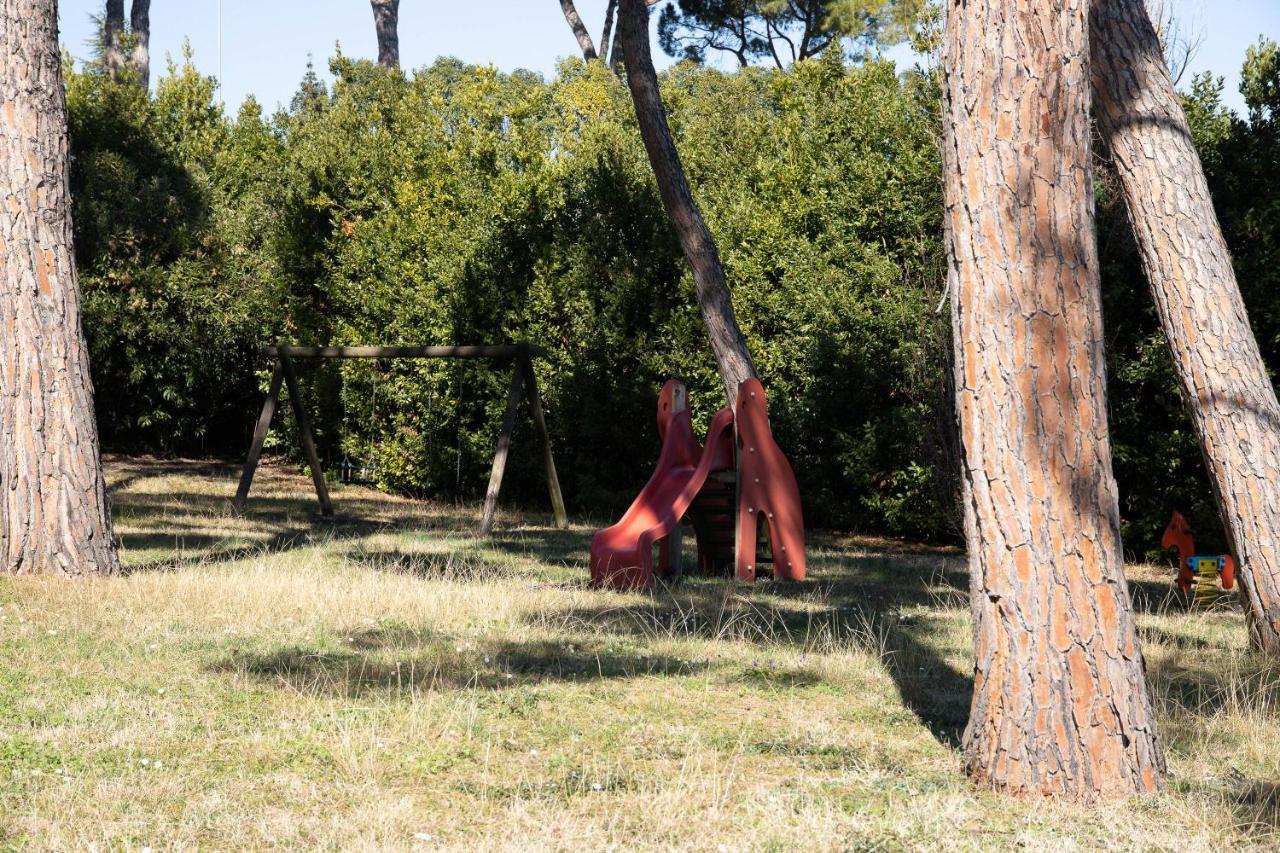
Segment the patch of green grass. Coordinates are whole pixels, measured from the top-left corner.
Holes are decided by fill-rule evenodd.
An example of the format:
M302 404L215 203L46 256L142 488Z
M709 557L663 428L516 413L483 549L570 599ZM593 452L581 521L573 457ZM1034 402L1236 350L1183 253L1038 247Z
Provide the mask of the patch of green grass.
M116 459L108 471L127 576L108 580L0 579L0 848L274 847L779 850L932 850L1145 848L1189 850L1276 846L1280 816L1274 779L1280 778L1280 670L1245 651L1242 619L1233 607L1187 613L1168 595L1164 569L1136 566L1132 573L1149 676L1172 771L1169 789L1160 796L1090 807L996 797L964 779L957 744L967 716L971 669L965 567L956 552L814 535L808 583L744 585L701 579L648 595L592 591L585 583L589 527L558 531L536 514L507 518L491 540L474 538L475 509L403 500L352 487L335 488L338 521L315 519L306 478L273 466L261 472L247 518L228 515L235 470Z

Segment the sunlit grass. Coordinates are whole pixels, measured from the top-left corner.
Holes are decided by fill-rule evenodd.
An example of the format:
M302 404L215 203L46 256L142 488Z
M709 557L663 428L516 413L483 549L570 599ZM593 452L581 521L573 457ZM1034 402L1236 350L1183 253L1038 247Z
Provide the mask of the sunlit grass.
M306 479L272 466L261 473L247 519L227 515L236 472L229 468L117 459L108 472L128 576L84 583L38 578L0 580L0 843L16 848L310 847L500 849L688 848L693 849L1222 849L1276 846L1280 670L1245 652L1243 622L1229 601L1213 612L1186 612L1160 567L1133 568L1145 653L1173 773L1167 794L1086 809L1042 801L1001 799L973 789L962 777L956 744L968 709L969 626L963 561L952 551L814 536L809 583L748 587L699 580L651 595L604 593L585 586L588 526L557 532L537 513L504 516L492 540L474 538L475 508L394 499L358 488L337 488L338 521L314 519Z

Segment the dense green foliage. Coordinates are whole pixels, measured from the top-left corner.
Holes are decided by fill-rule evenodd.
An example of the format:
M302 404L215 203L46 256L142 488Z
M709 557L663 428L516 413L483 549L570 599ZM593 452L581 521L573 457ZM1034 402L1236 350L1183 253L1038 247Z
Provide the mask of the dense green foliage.
M274 253L264 251L258 227L269 208L260 185L268 179L254 148L280 146L248 107L234 126L212 105L213 85L187 65L180 72L171 66L151 99L135 85L113 85L98 71L67 74L76 251L95 378L97 414L104 442L110 447L164 451L226 450L241 442L243 416L258 395L252 351L276 309Z
M276 337L306 343L495 343L527 339L550 349L537 368L569 504L602 518L617 510L646 479L656 453L653 402L666 376L687 378L700 425L723 404L685 265L661 209L624 85L597 63L567 62L551 81L443 60L409 76L338 56L331 91L309 73L289 108L265 120L251 101L231 120L214 105L212 82L187 65L171 67L153 96L109 83L94 68L68 74L77 242L104 438L114 448L242 453L265 375L254 348ZM849 65L834 51L784 71L748 69L732 74L685 64L662 79L673 129L699 203L718 241L739 316L770 396L775 432L795 464L813 524L934 538L954 535L954 458L945 313L936 312L943 285L936 87L928 77L877 61ZM383 487L420 494L473 495L484 485L509 377L501 364L406 362L329 364L309 373L308 392L327 464L373 458ZM1119 202L1104 176L1099 185L1117 464L1131 548L1148 549L1172 506L1191 509L1202 530L1213 522L1198 452L1182 412ZM1274 54L1259 46L1249 117L1227 115L1211 79L1198 80L1188 104L1264 351L1275 365L1280 328L1277 281L1276 139ZM512 496L537 497L542 472L524 417L511 459Z

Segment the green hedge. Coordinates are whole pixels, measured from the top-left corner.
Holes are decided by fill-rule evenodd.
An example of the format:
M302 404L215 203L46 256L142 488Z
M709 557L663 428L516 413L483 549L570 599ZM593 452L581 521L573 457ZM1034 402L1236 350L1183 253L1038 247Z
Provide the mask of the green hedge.
M567 61L551 80L444 61L406 76L338 56L331 92L309 73L290 107L265 120L250 101L233 121L213 106L213 84L187 64L170 68L153 98L86 70L68 76L77 242L103 434L108 446L178 452L242 453L264 378L254 347L275 337L306 343L495 343L528 339L551 351L537 366L567 499L574 508L604 519L625 504L647 477L657 451L653 403L665 377L685 377L700 426L723 404L683 259L661 209L625 88L606 68ZM731 74L680 64L662 80L677 145L723 257L737 310L770 397L775 433L795 464L812 524L934 539L955 536L955 460L946 314L937 312L943 281L937 87L930 77L883 62L844 66L835 55L782 72L750 69ZM310 378L308 395L325 457L334 469L343 456L376 457L381 485L405 493L472 496L483 489L509 378L501 368L479 363L405 362L322 365ZM1099 215L1111 348L1116 459L1135 548L1145 548L1152 524L1175 502L1208 494L1152 318L1118 201L1101 179ZM1201 142L1207 153L1258 135L1264 120L1226 120L1211 90L1199 92L1197 127L1227 129ZM512 496L540 500L540 462L523 419L511 461ZM1276 288L1247 291L1274 362Z

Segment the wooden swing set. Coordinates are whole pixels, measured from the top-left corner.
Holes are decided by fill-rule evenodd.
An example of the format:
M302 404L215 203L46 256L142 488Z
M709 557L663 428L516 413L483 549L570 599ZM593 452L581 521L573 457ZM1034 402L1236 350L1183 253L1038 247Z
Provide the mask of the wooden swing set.
M542 348L522 342L514 345L478 346L339 346L317 347L280 344L262 347L261 354L276 361L267 396L257 423L233 504L233 512L243 514L267 434L278 405L282 384L286 385L323 517L333 517L333 508L308 417L300 393L294 359L484 359L514 362L503 424L494 457L479 528L481 536L491 532L518 407L522 397L527 393L534 426L542 446L549 492L557 528L564 529L568 524L544 415L532 365L532 358L546 356Z

